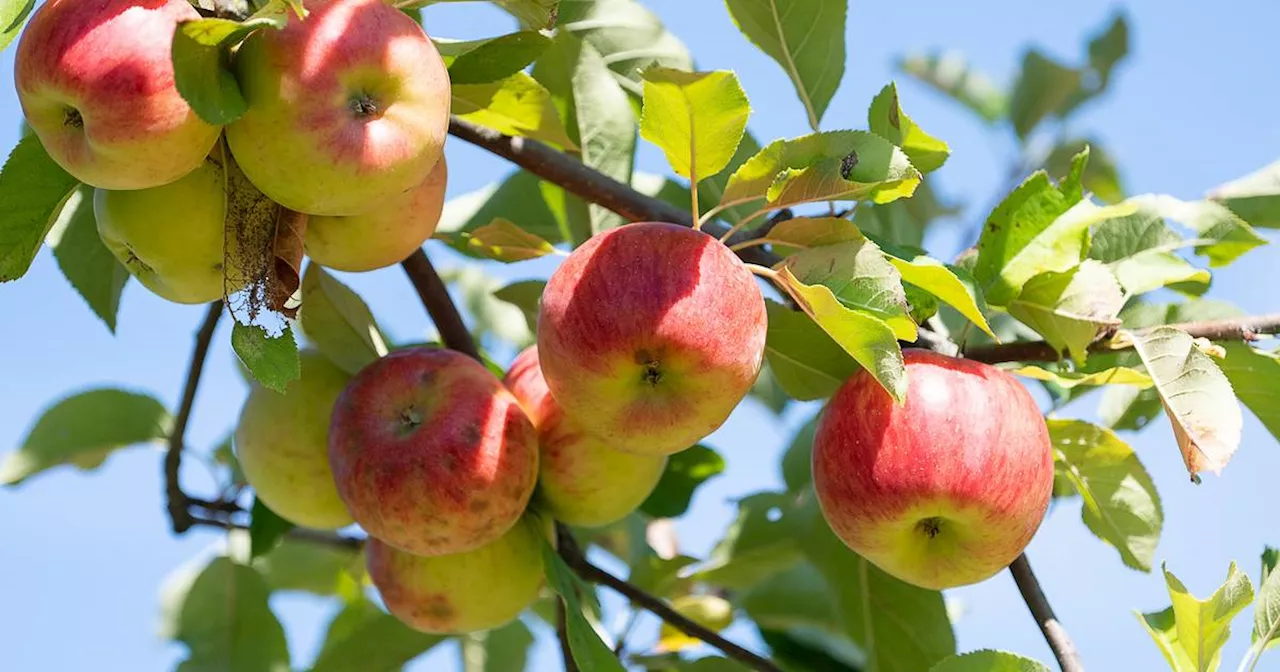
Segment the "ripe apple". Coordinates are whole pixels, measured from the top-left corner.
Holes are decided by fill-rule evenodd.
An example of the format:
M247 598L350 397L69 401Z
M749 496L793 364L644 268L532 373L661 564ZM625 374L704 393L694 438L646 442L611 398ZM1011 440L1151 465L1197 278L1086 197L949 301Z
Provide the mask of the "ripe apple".
M844 383L824 408L815 434L812 464L816 495L826 521L847 546L889 574L924 588L942 589L975 583L989 578L1011 563L1027 546L1045 516L1053 485L1053 454L1045 421L1028 391L1013 376L986 364L916 349L904 350L908 383L906 403L899 407L864 369Z
M354 518L371 535L412 554L431 556L465 552L491 542L504 534L522 515L535 488L538 466L537 436L533 426L509 391L480 363L454 351L415 346L393 352L369 364L354 376L336 402L329 438L329 455L338 491Z
M402 622L420 631L436 634L461 633L491 629L512 621L538 597L544 578L538 522L526 516L499 538L475 549L456 554L427 557L404 552L373 537L369 537L366 564L370 578L379 591L388 610Z
M341 271L365 272L393 265L403 260L420 247L434 233L442 211L447 180L447 165L443 155L425 181L420 185L376 206L371 212L350 216L313 216L309 218L305 242L306 253L318 264Z
M176 90L170 51L177 23L201 18L186 0L48 0L35 11L21 38L15 56L15 85L26 119L53 160L79 180L92 186L110 189L144 189L170 183L200 166L216 141L221 128L202 121Z
M761 368L766 332L766 314L762 295L750 272L727 247L705 233L672 224L646 222L626 225L594 236L572 253L553 274L541 299L537 343L543 372L552 395L568 415L610 447L639 454L668 455L689 447L719 427L751 388Z
M284 395L255 384L242 408L234 438L235 451L246 479L267 506L282 517L301 526L319 529L338 529L354 522L337 492L327 454L329 426L335 401L351 377L318 352L300 352L301 376L287 385Z
M210 157L194 170L175 182L146 189L123 191L95 189L94 211L100 236L108 249L147 288L163 298L180 303L203 303L221 298L226 293L237 291L240 280L233 278L224 284L224 253L233 253L236 241L233 235L227 250L225 230L226 207L223 168L216 157Z
M586 527L599 527L618 521L640 506L653 490L664 471L667 461L665 455L642 455L615 450L602 441L583 431L575 421L565 415L548 390L540 368L536 346L529 346L515 359L504 381L520 403L538 431L540 452L538 485L534 497L537 506L567 524Z
M451 102L450 83L442 58L416 21L382 0L307 0L304 5L310 14L303 20L291 14L284 30L259 30L241 46L236 59L238 80L251 109L225 130L233 153L249 180L268 196L290 209L314 215L357 215L422 184L442 154Z

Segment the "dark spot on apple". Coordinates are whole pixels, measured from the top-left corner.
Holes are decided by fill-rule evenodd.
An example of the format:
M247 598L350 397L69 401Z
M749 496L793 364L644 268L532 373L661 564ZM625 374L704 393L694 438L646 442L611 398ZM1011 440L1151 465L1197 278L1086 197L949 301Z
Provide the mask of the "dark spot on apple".
M935 538L941 531L943 519L936 517L928 517L917 522L916 529L920 531L930 539Z
M852 151L841 159L840 170L841 177L847 181L852 179L852 172L858 163L858 157L856 151Z
M488 509L490 505L487 500L473 500L468 506L468 510L473 513L481 513Z
M474 423L466 426L463 430L463 438L465 442L471 445L478 445L482 439L483 433L479 424Z
M83 128L83 119L81 114L75 107L67 107L64 111L63 125L68 127L79 128Z

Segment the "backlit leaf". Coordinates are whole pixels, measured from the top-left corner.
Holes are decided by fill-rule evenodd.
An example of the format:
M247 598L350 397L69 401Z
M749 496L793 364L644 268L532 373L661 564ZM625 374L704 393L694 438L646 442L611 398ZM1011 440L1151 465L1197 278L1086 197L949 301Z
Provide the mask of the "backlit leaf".
M984 314L985 303L976 282L968 272L962 269L945 266L933 258L923 255L915 255L910 259L889 256L889 260L899 272L903 282L913 285L936 297L950 306L985 332L996 338Z
M833 245L844 242L865 240L865 237L854 224L847 219L836 217L799 217L779 222L769 232L767 238L771 241L774 251L784 257L805 249Z
M1078 386L1125 385L1138 389L1147 389L1153 385L1151 378L1144 372L1128 367L1114 367L1094 372L1052 371L1032 365L1025 365L1010 372L1015 374L1034 379L1053 383L1068 390Z
M1252 636L1257 655L1280 639L1280 572L1274 571L1278 557L1276 549L1268 547L1264 552L1262 560L1263 572L1260 580L1254 612L1254 627Z
M722 171L734 155L744 132L750 111L749 103L735 75L729 71L720 71L692 73L668 68L655 67L643 71L644 104L640 127L641 136L662 148L675 174L698 181Z
M305 335L328 359L347 372L353 374L388 352L388 346L367 304L354 292L317 264L310 263L302 281L302 303L299 314L299 322Z
M36 135L32 133L23 137L13 149L0 172L0 201L5 204L0 210L0 282L15 280L25 274L54 222L57 215L79 186L79 181L55 163L45 150Z
M1280 159L1247 175L1222 185L1210 191L1208 198L1223 204L1252 226L1270 228L1280 228Z
M529 652L534 642L534 635L525 624L519 620L515 620L505 625L491 630L468 634L460 638L463 661L466 672L517 672L525 669Z
M452 111L460 118L498 131L505 134L523 136L571 149L577 147L566 132L547 89L527 73L517 72L501 80L480 84L454 84L452 88Z
M554 253L555 249L550 243L540 237L522 229L511 221L501 218L497 218L491 223L467 232L463 232L450 237L453 247L472 256L506 262L517 262L536 258Z
M1206 672L1217 669L1222 649L1230 635L1230 622L1233 617L1253 600L1253 587L1247 575L1238 571L1236 564L1231 563L1226 581L1208 599L1201 600L1193 596L1183 584L1165 567L1164 572L1172 603L1173 617L1177 636L1172 645L1183 653L1193 671Z
M784 262L786 268L797 280L807 285L821 285L827 287L841 304L849 308L862 311L882 320L889 325L898 339L912 341L917 338L917 326L910 317L900 274L884 253L872 242L862 239L811 248L790 257Z
M1169 665L1172 672L1198 672L1196 667L1187 656L1186 652L1180 645L1173 607L1169 607L1159 612L1143 613L1138 614L1140 621L1160 650Z
M1227 377L1237 398L1252 412L1274 437L1280 438L1280 384L1280 352L1262 350L1242 342L1221 342L1227 356L1213 361Z
M928 173L942 166L948 158L950 150L946 143L930 135L918 127L914 122L901 108L896 83L890 83L874 98L869 109L868 118L870 130L903 149L911 163L922 173Z
M1010 652L990 650L980 650L973 652L951 656L934 665L928 672L1051 672L1049 667L1035 660Z
M288 383L300 377L300 362L298 354L298 348L290 327L286 324L282 333L274 337L268 336L265 330L257 326L245 325L235 321L232 331L231 340L233 349L241 361L258 382L271 389L283 394Z
M1196 253L1207 257L1212 267L1225 266L1249 251L1267 243L1266 239L1257 234L1251 226L1224 205L1213 201L1183 201L1167 195L1154 195L1148 194L1133 197L1127 200L1139 209L1180 223L1194 231L1201 242L1195 249Z
M1088 347L1102 331L1120 326L1120 321L1116 317L1125 300L1124 294L1115 277L1107 267L1095 260L1088 260L1065 272L1046 272L1030 278L1024 285L1019 297L1007 305L1010 314L1040 333L1051 346L1061 353L1066 352L1078 363L1084 363Z
M0 5L0 51L4 50L20 32L24 24L25 20L34 8L36 4L35 0L4 0Z
M1006 115L1006 96L988 76L972 68L961 53L953 52L909 55L897 64L901 70L943 93L977 114L986 122L992 122Z

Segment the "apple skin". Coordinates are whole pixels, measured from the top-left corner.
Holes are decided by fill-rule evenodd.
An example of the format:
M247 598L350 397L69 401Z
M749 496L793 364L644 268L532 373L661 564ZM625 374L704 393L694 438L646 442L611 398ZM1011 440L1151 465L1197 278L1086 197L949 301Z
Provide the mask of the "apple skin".
M234 253L236 242L233 236L230 249L225 249L226 212L223 167L213 156L186 175L173 183L147 189L123 191L95 189L94 210L99 234L108 249L148 289L162 298L184 304L206 303L224 297L224 287L228 294L240 289L242 282L233 278L224 282L224 253Z
M632 223L595 235L573 252L552 275L540 302L537 343L543 372L552 395L567 414L614 449L649 455L669 455L687 448L720 427L755 382L762 364L767 325L764 299L751 273L728 248L706 233L668 223Z
M566 416L549 392L539 366L536 346L530 346L520 353L511 365L504 382L519 401L538 431L540 452L538 485L534 495L535 505L566 524L583 527L600 527L616 522L639 507L654 489L666 467L667 457L662 455L640 455L616 450L582 430L577 423Z
M1046 514L1053 485L1053 454L1046 424L1032 396L1014 377L990 365L911 348L903 352L908 377L907 400L899 407L864 369L842 384L823 411L816 430L812 462L815 492L823 514L835 534L851 549L894 577L923 588L942 589L977 583L991 577L1011 563L1030 542Z
M200 166L218 138L221 129L200 119L176 90L170 51L177 23L201 18L186 0L49 0L37 8L20 39L15 56L15 85L25 117L52 159L73 176L91 186L110 189L143 189L171 183Z
M288 384L283 395L255 383L242 408L234 437L235 452L246 479L260 499L275 513L300 526L318 529L337 529L351 524L353 520L336 490L327 454L329 427L334 404L350 377L318 351L300 352L301 376Z
M368 540L366 565L370 577L391 614L414 629L431 634L463 633L491 629L512 621L537 598L544 581L541 541L537 537L540 521L526 516L499 538L476 549L456 554L427 557L404 552L373 537Z
M248 179L266 195L290 209L314 215L359 215L423 183L442 154L451 102L451 87L442 58L420 26L410 17L381 0L309 0L303 4L310 13L302 21L290 12L285 29L256 31L241 47L236 58L238 80L251 109L225 129L231 150Z
M494 541L512 527L525 511L536 483L538 466L537 433L514 397L489 370L475 360L454 351L425 347L415 347L395 351L369 364L353 377L336 402L329 437L329 457L338 491L354 518L371 535L406 552L427 556L465 552Z
M442 157L422 184L375 207L372 211L359 215L341 217L327 216L313 216L309 218L305 242L306 252L315 263L337 270L351 272L366 272L390 266L400 262L422 246L434 233L442 212L448 176L446 160Z

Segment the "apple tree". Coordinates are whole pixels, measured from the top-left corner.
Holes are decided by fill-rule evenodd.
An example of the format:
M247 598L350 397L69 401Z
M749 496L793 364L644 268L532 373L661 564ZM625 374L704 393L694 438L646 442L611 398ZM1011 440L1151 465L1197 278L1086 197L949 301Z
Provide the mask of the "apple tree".
M843 76L847 7L839 1L725 0L726 17L791 79L809 134L761 139L750 132L751 104L734 71L698 69L690 51L637 0L493 0L512 17L480 40L458 41L423 30L421 8L433 0L147 0L0 0L0 47L15 46L15 85L28 126L0 173L0 282L21 279L44 244L89 308L113 331L122 291L131 279L169 302L206 305L178 407L111 386L54 399L0 466L0 483L14 485L65 465L94 470L116 449L149 441L163 444L164 506L176 535L200 527L226 531L224 550L167 590L166 634L189 649L180 670L396 670L436 647L455 646L467 670L524 670L534 636L558 637L565 670L960 671L1050 668L1006 651L959 651L942 591L1010 572L1062 671L1085 668L1024 553L1055 499L1080 498L1083 524L1129 568L1152 573L1165 514L1144 460L1181 460L1191 481L1222 472L1239 446L1245 408L1280 436L1280 356L1265 339L1280 332L1280 314L1250 316L1205 296L1213 274L1268 241L1258 230L1280 227L1280 163L1212 189L1203 200L1126 193L1114 162L1096 141L1043 133L1105 94L1130 45L1125 16L1110 18L1072 64L1030 49L1013 84L1001 89L952 55L907 56L898 68L1019 142L1021 162L956 258L931 256L924 233L951 209L930 179L949 160L949 145L913 121L894 81L866 104L865 124L833 128L826 112ZM683 554L670 525L731 458L705 441L749 395L776 413L808 401L816 410L781 460L785 490L741 493L738 516L706 558ZM1225 584L1202 600L1164 568L1171 606L1139 617L1173 670L1217 670L1233 616L1254 602L1252 642L1240 669L1249 671L1280 634L1278 552L1265 548L1257 581L1232 564ZM182 462L200 452L184 439L210 344L222 320L251 389L227 444L212 453L220 488L197 494L180 481ZM431 342L391 343L368 304L338 276L398 267L415 289L439 336ZM290 660L283 624L267 602L273 591L308 591L340 606L313 661ZM448 144L466 143L511 162L513 171L484 190L445 203ZM1170 422L1177 446L1140 459L1124 438L1153 422ZM550 274L499 286L485 269L558 256ZM662 150L670 174L649 176L634 169L640 142ZM642 613L663 623L656 644L631 636ZM1080 400L1099 389L1101 423L1077 419ZM460 272L438 273L427 254L465 257ZM486 318L499 304L525 316L513 329ZM749 624L759 637L744 643L723 634L732 622ZM630 610L612 614L601 594L618 594Z

